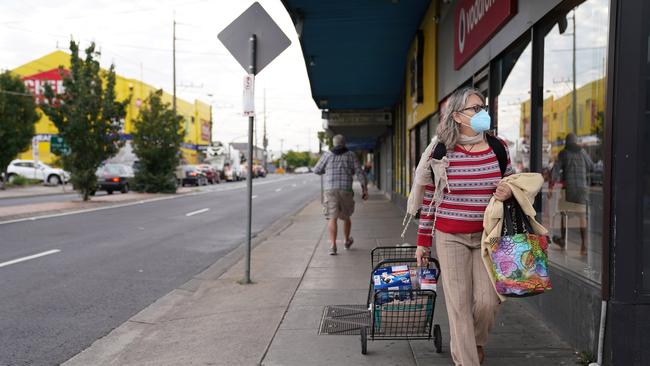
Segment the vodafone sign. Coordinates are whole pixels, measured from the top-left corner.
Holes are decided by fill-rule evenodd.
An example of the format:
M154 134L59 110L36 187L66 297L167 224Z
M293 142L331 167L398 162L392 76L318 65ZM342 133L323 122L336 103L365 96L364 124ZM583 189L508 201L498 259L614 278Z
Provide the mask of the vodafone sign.
M455 28L454 35L454 68L457 70L463 65L510 19L516 14L516 0L459 0L456 6L454 21Z

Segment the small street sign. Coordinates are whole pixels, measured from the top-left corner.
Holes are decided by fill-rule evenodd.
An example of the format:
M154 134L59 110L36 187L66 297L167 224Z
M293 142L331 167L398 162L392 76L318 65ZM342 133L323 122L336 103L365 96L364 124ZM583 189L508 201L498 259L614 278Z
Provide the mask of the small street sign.
M255 81L254 75L249 74L244 77L243 100L243 116L255 116L254 95L254 79Z
M35 136L32 140L32 156L34 161L39 161L39 142L37 138Z
M50 152L59 155L66 155L70 153L70 149L69 147L64 141L63 137L62 137L54 135L50 137Z

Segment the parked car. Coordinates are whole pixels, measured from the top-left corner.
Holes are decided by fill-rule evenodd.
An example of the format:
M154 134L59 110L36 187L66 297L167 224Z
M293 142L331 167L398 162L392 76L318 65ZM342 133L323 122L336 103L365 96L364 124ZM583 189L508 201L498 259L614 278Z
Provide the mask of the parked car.
M221 179L220 180L220 175L216 170L215 168L208 164L199 164L201 165L197 165L197 168L203 172L207 179L210 184L216 184L220 183Z
M195 165L183 165L179 167L181 171L180 184L181 186L185 186L187 184L195 185L196 186L207 185L208 181L206 175Z
M303 174L311 172L309 171L311 170L307 167L303 166L294 169L294 173L299 174Z
M111 194L115 191L119 191L124 194L129 192L131 182L134 176L133 170L130 166L121 164L115 164L111 163L100 166L96 171L97 181L97 191L105 191L109 194Z
M54 168L44 163L32 160L12 160L7 168L7 178L8 182L12 182L15 177L20 176L30 179L34 179L41 180L45 183L53 185L65 184L70 179L70 174L62 169Z

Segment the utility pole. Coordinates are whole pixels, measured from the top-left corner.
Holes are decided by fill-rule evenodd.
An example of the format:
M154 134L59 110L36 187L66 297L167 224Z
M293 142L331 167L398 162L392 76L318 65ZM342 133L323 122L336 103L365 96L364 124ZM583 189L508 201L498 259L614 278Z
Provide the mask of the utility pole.
M576 76L576 26L575 9L574 7L572 16L573 22L573 29L572 38L573 42L572 55L573 53L572 62L572 84L573 89L572 98L572 122L573 120L572 132L577 135L577 99Z
M284 139L280 139L281 144L280 155L280 167L283 168L284 168L283 150L283 143Z
M173 25L173 110L175 116L177 111L176 94L176 25L175 16L174 14Z

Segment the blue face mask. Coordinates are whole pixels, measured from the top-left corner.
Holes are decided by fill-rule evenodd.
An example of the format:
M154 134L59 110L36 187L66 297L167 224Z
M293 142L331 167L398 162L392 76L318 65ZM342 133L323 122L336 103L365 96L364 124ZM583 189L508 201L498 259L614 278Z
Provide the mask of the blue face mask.
M470 127L477 133L481 133L490 130L491 124L491 118L489 114L485 110L481 110L470 118ZM468 117L470 117L461 112L460 113Z

